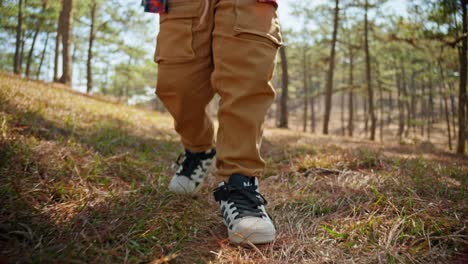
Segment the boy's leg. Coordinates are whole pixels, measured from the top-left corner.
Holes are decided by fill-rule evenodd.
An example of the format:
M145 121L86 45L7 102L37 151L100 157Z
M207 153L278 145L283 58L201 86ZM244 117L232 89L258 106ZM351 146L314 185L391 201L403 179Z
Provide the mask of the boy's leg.
M158 79L156 93L175 120L175 129L178 133L186 150L186 154L177 160L179 167L168 186L170 190L177 193L193 193L199 190L205 177L215 158L214 141L214 130L212 121L206 111L206 107L215 94L211 86L210 78L213 70L211 36L213 24L212 20L213 14L211 1L203 0L179 0L177 1L169 1L169 13L160 16L160 30L155 57L155 61L159 64Z
M160 16L160 31L156 50L155 59L159 66L156 93L175 120L175 129L181 137L181 141L186 149L192 152L200 152L208 150L214 147L214 133L213 124L206 111L206 107L213 97L214 92L211 86L210 78L213 68L211 53L211 39L212 21L209 10L212 8L205 6L207 1L199 0L184 0L176 2L169 1L169 13ZM203 14L206 14L201 24L199 19Z
M262 136L264 119L267 111L274 99L274 90L270 83L274 67L277 50L281 44L281 36L275 8L272 4L261 4L254 0L219 0L216 5L215 28L213 34L213 55L215 67L212 77L212 81L221 98L219 112L219 129L217 139L217 163L219 176L224 177L237 173L252 176L261 176L265 164L260 156L259 151Z
M229 180L221 183L214 192L215 200L219 202L225 225L227 226L229 239L235 243L267 243L273 241L276 235L276 230L265 208L266 201L260 193L257 176L263 174L264 162L260 156L259 150L261 142L264 119L267 111L274 99L274 90L269 82L272 76L277 49L281 44L281 37L276 16L276 7L269 4L261 4L254 0L218 0L216 5L215 26L213 34L213 54L215 69L212 77L212 81L221 98L218 115L219 119L219 128L217 142L218 157L217 162L219 176L223 177L229 176Z

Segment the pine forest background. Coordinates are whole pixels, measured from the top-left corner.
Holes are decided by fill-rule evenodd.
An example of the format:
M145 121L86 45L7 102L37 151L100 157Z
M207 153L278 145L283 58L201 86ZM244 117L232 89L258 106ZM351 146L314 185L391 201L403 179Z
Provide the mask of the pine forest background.
M279 51L275 75L272 81L278 92L277 99L268 116L267 125L314 133L365 138L377 141L398 141L404 144L424 144L431 148L438 148L463 154L466 150L467 118L466 90L467 74L467 0L420 0L398 1L402 14L387 11L391 0L333 0L321 1L312 5L307 1L284 1L288 8L288 15L280 18L295 21L286 24L295 26L283 26L284 47ZM71 85L74 89L120 102L165 111L153 93L158 69L152 59L158 27L157 15L144 14L138 1L114 0L110 1L96 0L79 1L67 0L2 0L0 12L0 69L5 72L12 72L28 78ZM215 115L216 103L211 107Z

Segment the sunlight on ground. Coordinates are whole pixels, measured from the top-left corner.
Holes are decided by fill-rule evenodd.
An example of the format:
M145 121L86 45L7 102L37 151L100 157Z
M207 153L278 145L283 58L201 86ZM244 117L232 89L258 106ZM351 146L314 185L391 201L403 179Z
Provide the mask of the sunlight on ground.
M176 196L166 190L172 171L170 167L182 149L172 128L172 120L165 114L146 111L75 93L65 88L53 88L48 84L22 80L8 75L0 75L0 197L2 205L0 216L0 244L2 259L23 262L42 262L130 263L172 259L176 263L267 263L409 263L414 262L449 263L466 253L467 235L466 231L467 207L466 186L468 164L466 160L440 151L430 153L413 145L376 144L365 140L307 134L272 128L266 131L262 151L268 165L262 188L269 203L269 208L279 230L276 242L253 249L229 244L211 192L218 182L213 176L198 195L191 197Z

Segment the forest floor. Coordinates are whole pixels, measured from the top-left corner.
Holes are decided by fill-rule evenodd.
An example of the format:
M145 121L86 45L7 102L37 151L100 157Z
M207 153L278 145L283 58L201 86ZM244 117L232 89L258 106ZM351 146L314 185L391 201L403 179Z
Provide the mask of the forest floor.
M266 129L262 151L268 165L261 187L269 203L268 208L277 225L278 235L276 242L251 248L232 245L225 238L227 234L210 191L217 185L215 177L210 177L207 184L198 195L187 197L174 195L166 190L173 171L170 167L182 150L168 114L147 111L76 93L71 90L0 74L0 263L166 263L313 263L468 263L467 200L468 160L446 152L426 149L417 145L379 144L365 140L342 137L328 137L276 129Z

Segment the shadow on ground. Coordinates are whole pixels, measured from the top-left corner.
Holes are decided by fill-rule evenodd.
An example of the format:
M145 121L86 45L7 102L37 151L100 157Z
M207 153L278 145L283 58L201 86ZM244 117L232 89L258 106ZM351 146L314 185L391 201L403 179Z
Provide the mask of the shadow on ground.
M166 192L169 168L181 148L176 141L164 139L160 131L147 135L135 134L130 124L118 119L110 119L85 127L71 126L49 120L37 112L24 111L11 104L2 104L0 110L10 115L8 135L0 140L0 204L0 248L3 262L38 263L130 263L150 261L164 256L185 262L209 261L218 249L218 238L224 236L225 230L215 213L216 209L206 196L206 192L194 197L180 197Z
M270 203L269 207L278 227L278 238L274 243L253 249L231 246L225 241L226 231L217 215L217 208L211 197L210 188L217 184L212 178L198 196L180 197L167 192L166 188L171 175L170 165L182 150L174 133L166 129L123 118L74 109L75 118L50 113L50 109L59 109L62 105L48 106L41 97L39 110L27 110L23 104L10 102L0 94L0 262L41 263L134 263L149 262L164 257L176 263L218 262L281 263L339 263L346 259L356 263L403 263L414 262L445 263L464 250L466 243L466 161L441 153L426 155L424 151L409 147L381 146L365 140L305 135L283 130L267 130L262 152L268 163L266 176L262 181L262 189ZM85 101L81 107L92 103Z

